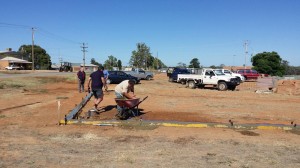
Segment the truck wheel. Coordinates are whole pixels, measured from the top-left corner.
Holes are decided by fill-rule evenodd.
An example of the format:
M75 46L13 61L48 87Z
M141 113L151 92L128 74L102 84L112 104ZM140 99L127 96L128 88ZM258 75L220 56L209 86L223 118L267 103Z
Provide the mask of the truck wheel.
M106 83L109 84L111 83L111 80L109 79L107 79Z
M150 76L145 76L147 77L144 79L149 80L151 79Z
M226 91L227 89L227 84L224 82L219 82L217 88L218 86L218 90L222 91Z
M194 82L195 81L189 81L188 83L188 87L192 89L195 89L195 85L196 86Z
M170 82L173 82L173 80L170 76L168 81Z

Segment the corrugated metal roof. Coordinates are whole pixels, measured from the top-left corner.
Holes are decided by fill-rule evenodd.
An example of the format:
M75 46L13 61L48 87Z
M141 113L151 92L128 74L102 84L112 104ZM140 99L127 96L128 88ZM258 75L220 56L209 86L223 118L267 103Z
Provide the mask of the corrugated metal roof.
M0 61L7 61L11 63L32 63L26 60L19 59L14 57L6 57L2 59L0 59Z

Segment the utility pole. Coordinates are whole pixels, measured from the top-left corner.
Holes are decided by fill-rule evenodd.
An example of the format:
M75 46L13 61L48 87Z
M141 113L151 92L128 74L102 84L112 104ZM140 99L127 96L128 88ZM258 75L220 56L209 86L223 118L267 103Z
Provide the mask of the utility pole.
M35 68L35 66L34 59L35 61L34 54L34 33L35 29L33 27L32 30L32 70L36 69Z
M244 69L246 69L246 64L248 52L248 40L246 40L244 44L245 50L245 60Z
M83 53L83 67L85 71L85 52L87 52L86 48L88 48L87 45L86 47L84 42L82 46L81 46Z

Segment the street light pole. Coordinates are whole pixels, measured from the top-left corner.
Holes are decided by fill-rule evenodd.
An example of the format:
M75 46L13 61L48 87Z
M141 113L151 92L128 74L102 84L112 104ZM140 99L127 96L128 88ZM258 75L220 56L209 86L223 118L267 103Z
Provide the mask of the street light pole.
M34 58L35 60L34 55L34 28L32 28L32 70L36 69L35 68L34 66L35 66Z

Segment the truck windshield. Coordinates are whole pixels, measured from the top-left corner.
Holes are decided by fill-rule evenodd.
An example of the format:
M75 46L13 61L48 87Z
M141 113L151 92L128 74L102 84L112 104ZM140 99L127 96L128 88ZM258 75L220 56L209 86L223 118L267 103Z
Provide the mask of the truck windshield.
M214 71L217 76L226 75L221 71L223 70L214 70Z

